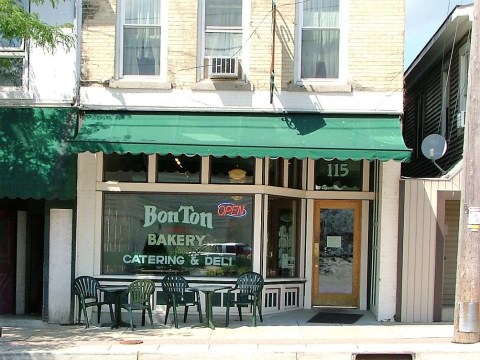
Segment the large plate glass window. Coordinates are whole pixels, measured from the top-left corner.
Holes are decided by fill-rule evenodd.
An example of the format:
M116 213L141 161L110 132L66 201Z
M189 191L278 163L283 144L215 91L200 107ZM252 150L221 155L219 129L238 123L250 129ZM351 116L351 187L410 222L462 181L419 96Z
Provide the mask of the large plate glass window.
M339 79L340 23L340 0L311 0L301 2L301 16L300 20L302 25L301 32L301 79Z
M162 8L162 0L121 0L121 6L121 74L123 76L136 75L152 75L157 76L161 74L161 64Z
M362 191L363 173L362 161L344 160L334 160L330 161L321 159L315 161L315 167L314 172L315 176L314 181L315 190L334 191Z
M102 274L110 275L123 274L160 274L175 273L190 276L236 277L244 272L252 270L253 207L253 196L244 196L235 200L229 194L215 195L195 194L105 193L103 203Z
M224 78L236 79L241 77L240 62L242 54L242 24L243 20L242 15L242 0L204 0L204 52L203 65L204 71L203 78Z

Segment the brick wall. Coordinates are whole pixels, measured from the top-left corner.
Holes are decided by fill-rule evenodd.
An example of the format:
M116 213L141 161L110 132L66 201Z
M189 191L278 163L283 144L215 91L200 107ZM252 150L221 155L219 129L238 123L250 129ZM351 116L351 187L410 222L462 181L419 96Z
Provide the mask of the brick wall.
M90 82L101 82L109 79L114 76L115 40L116 8L116 0L83 0L83 14L81 52L81 79Z
M349 2L348 11L349 15L348 40L347 81L357 91L401 91L403 84L403 55L405 8L405 0L356 0ZM82 69L82 79L92 83L108 80L114 76L116 0L84 0L83 5ZM177 88L190 88L197 80L197 73L202 70L197 67L197 40L198 0L186 0L184 1L169 1L168 32L168 80ZM245 44L244 54L250 54L250 80L255 89L265 90L269 88L272 53L272 26L271 1L251 0L252 6L249 34L249 40ZM294 64L295 2L287 0L277 0L275 55L275 82L277 89L286 89L293 80Z
M405 16L405 0L356 0L350 1L349 18L348 74L349 80L357 90L390 91L399 91L403 86L403 67Z

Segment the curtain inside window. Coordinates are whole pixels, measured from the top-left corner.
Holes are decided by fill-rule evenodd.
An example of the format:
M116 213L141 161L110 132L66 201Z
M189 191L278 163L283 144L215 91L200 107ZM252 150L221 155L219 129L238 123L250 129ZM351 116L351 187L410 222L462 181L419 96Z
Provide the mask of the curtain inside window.
M123 41L123 75L160 75L160 62L161 30L160 26L161 10L161 0L125 0L124 38Z
M340 35L339 24L339 0L311 0L303 3L302 51L301 56L302 61L301 74L301 78L338 78L339 68L339 39Z
M205 25L206 29L205 40L205 57L217 57L221 56L230 57L241 55L242 41L242 0L205 0Z

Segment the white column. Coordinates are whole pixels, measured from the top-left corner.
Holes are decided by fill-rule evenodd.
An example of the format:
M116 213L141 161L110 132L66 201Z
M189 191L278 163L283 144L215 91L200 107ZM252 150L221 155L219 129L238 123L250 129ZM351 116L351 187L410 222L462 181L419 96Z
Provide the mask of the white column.
M50 216L49 260L48 289L48 322L55 323L65 324L70 322L71 277L72 265L72 222L73 211L70 209L50 209Z
M399 181L400 177L401 163L392 161L388 161L381 164L380 195L379 204L380 208L378 221L379 227L378 275L377 292L377 320L382 321L393 321L396 310L397 270L398 248L398 225L399 203Z
M96 210L96 196L95 187L97 174L96 170L97 164L95 155L90 153L83 153L78 156L77 204L76 250L76 267L75 276L89 275L91 276L95 275L95 248Z

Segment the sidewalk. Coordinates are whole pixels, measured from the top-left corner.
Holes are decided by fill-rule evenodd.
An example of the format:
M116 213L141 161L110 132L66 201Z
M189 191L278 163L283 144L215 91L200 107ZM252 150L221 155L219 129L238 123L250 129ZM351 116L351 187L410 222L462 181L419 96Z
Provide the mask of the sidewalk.
M145 327L137 327L134 332L126 328L113 330L92 325L88 330L82 325L50 325L42 323L23 323L17 320L18 327L14 325L15 319L0 317L3 333L0 339L0 359L65 359L69 360L92 359L138 360L157 359L288 359L351 360L355 358L365 360L402 360L406 359L425 360L430 359L467 360L480 359L480 344L452 344L453 324L426 324L377 323L369 311L354 325L308 323L308 319L315 314L316 310L298 310L284 313L265 315L264 321L255 328L251 327L251 318L247 316L241 323L237 316L233 316L229 328L224 327L224 316L214 316L218 327L214 330L207 328L190 328L198 319L195 313L189 314L187 323L179 323L180 329L175 329L171 324L163 325L163 314L155 313L155 329L151 328L148 322Z

